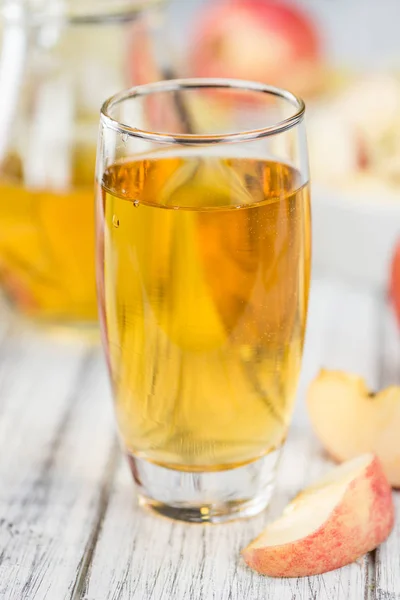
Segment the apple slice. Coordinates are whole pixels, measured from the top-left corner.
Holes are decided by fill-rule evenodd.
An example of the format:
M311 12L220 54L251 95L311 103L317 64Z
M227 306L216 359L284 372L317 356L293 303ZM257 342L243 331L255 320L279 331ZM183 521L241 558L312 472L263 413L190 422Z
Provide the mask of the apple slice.
M264 532L242 551L244 559L248 566L262 574L277 577L287 577L310 576L330 571L348 564L375 548L387 538L393 526L394 520L394 510L390 486L385 476L379 460L372 454L365 454L337 467L315 484L301 493L288 505L280 518L268 525Z
M387 477L392 486L400 488L400 445L399 441L400 419L400 386L391 386L375 394L371 393L361 377L343 372L322 370L310 385L307 396L308 411L316 435L332 457L341 462L352 458L366 452L373 452L380 459Z

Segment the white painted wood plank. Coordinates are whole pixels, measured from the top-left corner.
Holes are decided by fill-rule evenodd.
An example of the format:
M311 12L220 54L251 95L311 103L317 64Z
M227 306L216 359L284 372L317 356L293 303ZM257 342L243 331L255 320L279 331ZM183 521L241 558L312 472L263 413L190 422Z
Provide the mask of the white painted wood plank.
M300 380L295 415L296 422L308 423L304 402L305 394L309 383L321 368L345 370L363 375L372 388L377 386L380 372L378 339L381 320L380 299L373 294L350 287L342 283L325 280L313 281L310 305L302 372Z
M110 423L111 406L108 397L108 389L103 362L99 360L98 352L82 345L57 343L41 340L27 332L8 339L7 348L0 362L0 600L59 600L82 597L81 580L85 574L107 499L107 485L113 465L113 428Z
M320 302L326 307L324 319L321 332L322 340L319 354L314 356L316 369L323 367L334 369L341 369L358 373L365 377L370 386L376 386L379 375L379 350L378 342L381 318L381 306L380 297L362 290L350 287L343 283L327 281L320 281L315 284L315 293L319 295Z
M244 565L240 557L240 551L265 525L268 519L278 514L287 502L304 484L326 468L326 460L318 452L317 446L310 436L304 436L304 432L296 429L286 449L279 474L278 490L268 513L248 521L216 526L185 525L156 517L137 506L130 473L124 462L121 466L111 496L109 507L91 569L89 583L85 599L90 600L138 599L143 600L233 600L247 598L254 600L285 600L314 598L319 600L346 599L359 600L363 598L364 582L364 568L363 563L344 568L326 576L300 579L270 579L254 573Z
M131 477L125 462L121 465L114 483L108 509L89 573L85 600L122 600L127 599L150 600L245 600L360 600L370 597L369 564L368 558L350 566L322 576L299 579L270 579L259 575L246 568L240 558L240 551L263 527L267 521L279 513L288 500L330 466L330 462L325 456L309 428L304 413L304 398L300 398L297 417L286 447L279 474L277 491L268 513L248 521L216 526L200 526L175 523L153 516L137 506ZM344 368L365 374L372 385L378 376L376 365L377 357L376 336L379 320L376 299L343 286L320 282L313 286L309 326L300 396L304 396L305 386L321 365L330 368Z
M396 491L394 497L397 517L395 527L387 542L380 547L376 553L376 596L377 600L400 600L400 491ZM382 330L382 340L381 385L400 384L400 334L398 325L391 310L387 307L383 306L384 318Z

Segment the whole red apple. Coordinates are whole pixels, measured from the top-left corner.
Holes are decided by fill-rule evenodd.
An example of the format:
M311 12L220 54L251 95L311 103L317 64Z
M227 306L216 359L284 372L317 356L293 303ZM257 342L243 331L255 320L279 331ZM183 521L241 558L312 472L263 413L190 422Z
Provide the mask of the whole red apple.
M319 87L321 71L321 45L315 24L311 21L310 17L298 8L280 1L266 0L233 0L228 3L215 3L202 9L197 17L190 59L190 74L202 77L229 77L255 80L290 89L300 95L308 95Z

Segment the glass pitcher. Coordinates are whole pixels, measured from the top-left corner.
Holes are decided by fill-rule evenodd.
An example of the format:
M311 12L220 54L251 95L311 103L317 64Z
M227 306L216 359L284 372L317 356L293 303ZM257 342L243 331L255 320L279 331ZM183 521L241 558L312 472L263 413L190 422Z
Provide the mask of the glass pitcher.
M39 323L76 327L96 323L97 316L95 292L93 183L99 109L105 98L127 86L164 78L174 71L165 58L169 56L162 26L165 4L163 0L3 0L0 5L2 35L0 62L0 284L4 296L17 312Z

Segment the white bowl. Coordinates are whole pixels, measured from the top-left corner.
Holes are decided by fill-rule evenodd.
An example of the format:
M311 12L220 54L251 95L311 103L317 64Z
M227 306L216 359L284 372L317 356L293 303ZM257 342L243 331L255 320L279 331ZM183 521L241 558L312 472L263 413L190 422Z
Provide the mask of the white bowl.
M328 275L380 290L387 289L391 262L396 242L400 240L400 191L398 197L395 193L387 194L383 188L382 195L369 196L358 192L346 192L315 186L312 190L313 230L313 264L314 274Z

